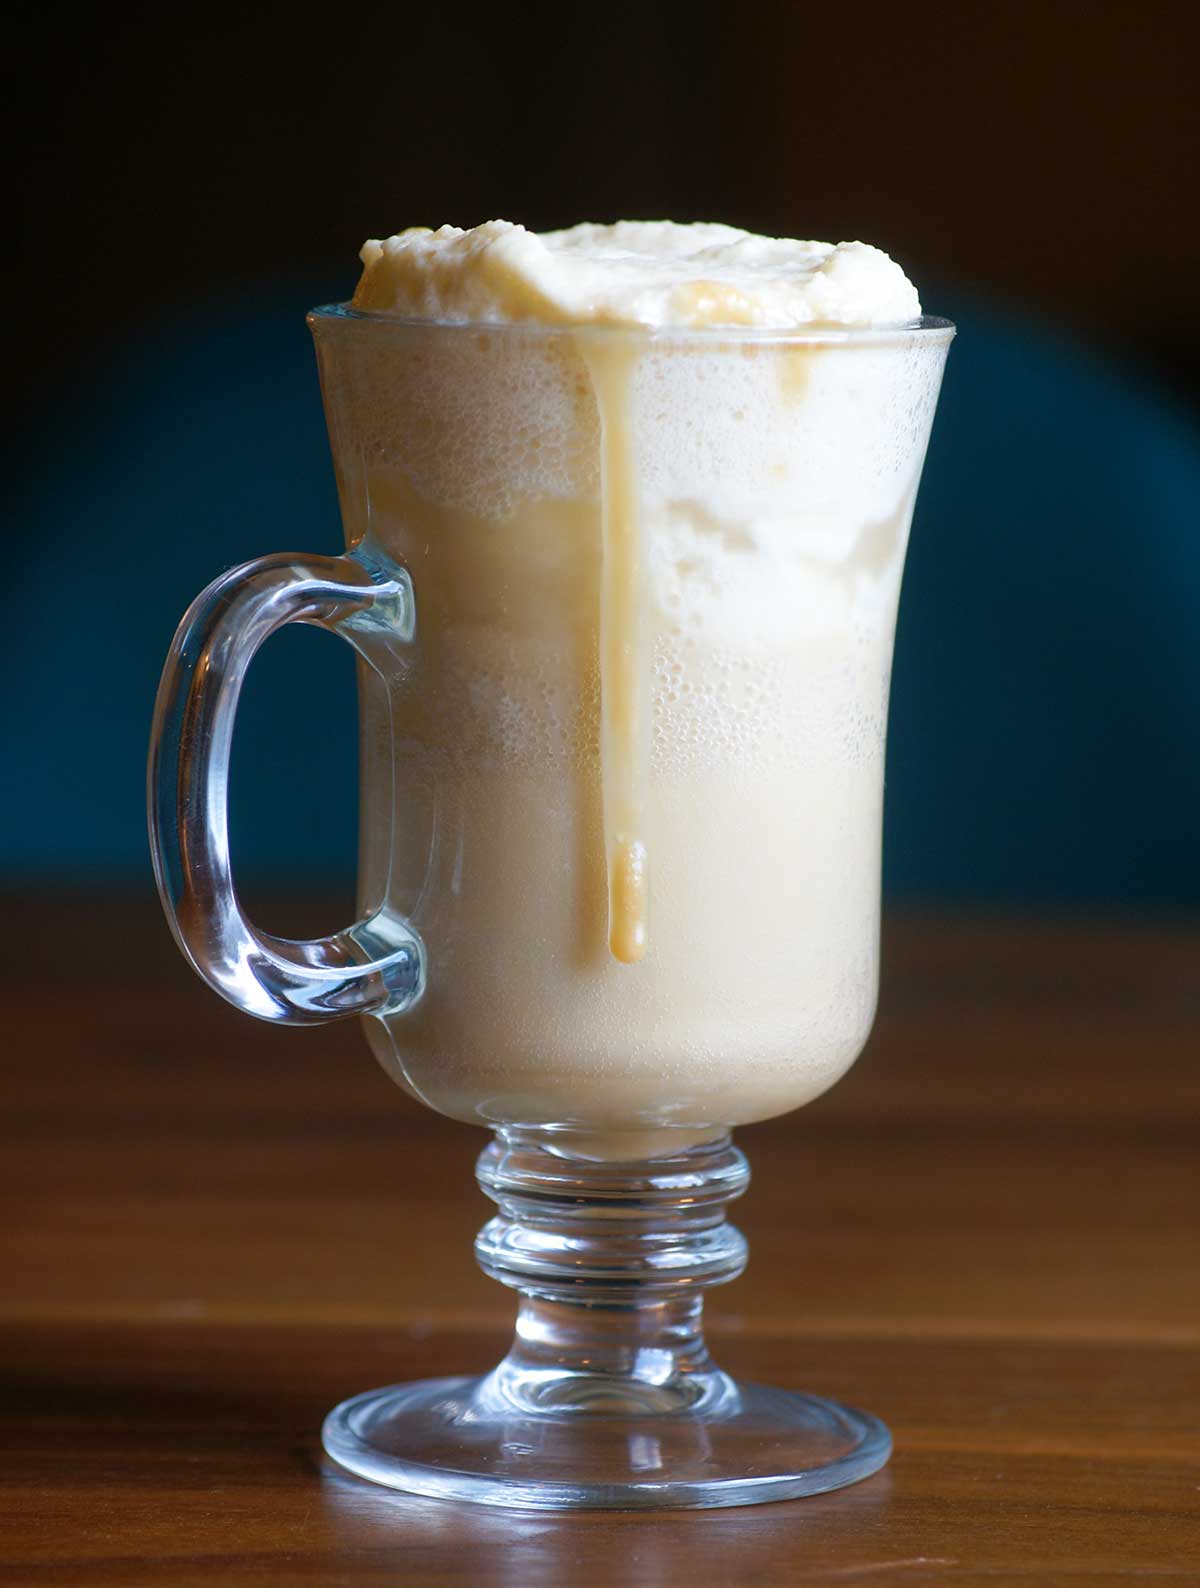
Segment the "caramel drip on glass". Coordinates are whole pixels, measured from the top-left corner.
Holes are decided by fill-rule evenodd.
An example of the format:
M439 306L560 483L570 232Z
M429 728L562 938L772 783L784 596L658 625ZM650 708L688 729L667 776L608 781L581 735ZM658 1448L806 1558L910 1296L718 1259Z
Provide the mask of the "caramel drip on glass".
M629 409L631 379L636 357L634 346L620 337L584 338L583 353L589 369L599 412L601 439L601 517L602 559L599 634L601 690L601 781L608 888L610 953L627 965L641 961L647 949L648 858L645 836L645 790L648 773L652 705L645 633L641 531Z

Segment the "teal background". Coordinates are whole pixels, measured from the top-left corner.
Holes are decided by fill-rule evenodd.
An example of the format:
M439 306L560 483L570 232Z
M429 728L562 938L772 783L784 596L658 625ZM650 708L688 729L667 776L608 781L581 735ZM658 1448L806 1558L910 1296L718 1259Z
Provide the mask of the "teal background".
M897 640L886 803L886 889L893 899L1082 909L1194 912L1200 904L1200 432L1194 412L1137 368L966 296L926 290L925 302L958 322L914 526ZM340 543L335 492L304 308L350 283L291 282L144 322L88 355L22 422L7 470L16 494L0 677L0 729L5 747L0 803L0 885L27 886L149 885L143 791L145 748L157 675L174 626L192 595L225 567L271 550L336 551ZM355 865L353 664L347 647L313 631L292 631L273 640L254 665L240 722L234 769L234 851L245 880L272 885L346 880Z

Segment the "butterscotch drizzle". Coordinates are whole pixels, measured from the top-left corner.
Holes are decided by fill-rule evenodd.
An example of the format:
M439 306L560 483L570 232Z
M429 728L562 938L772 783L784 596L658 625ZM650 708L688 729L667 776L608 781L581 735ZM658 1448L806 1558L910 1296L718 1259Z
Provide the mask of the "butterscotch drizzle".
M597 401L601 433L601 517L602 561L599 637L601 688L601 778L609 911L609 948L615 959L630 965L642 960L647 948L648 856L645 834L645 793L649 757L651 699L645 633L641 530L629 418L629 393L636 352L623 338L585 338L584 351Z

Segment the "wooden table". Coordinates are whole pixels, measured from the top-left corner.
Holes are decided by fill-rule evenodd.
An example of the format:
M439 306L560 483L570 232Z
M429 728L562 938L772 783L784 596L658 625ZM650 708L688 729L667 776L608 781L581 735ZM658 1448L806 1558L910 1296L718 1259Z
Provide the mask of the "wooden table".
M731 1371L858 1401L889 1421L898 1451L884 1474L832 1496L725 1512L531 1516L397 1496L339 1475L319 1454L320 1417L339 1397L382 1382L489 1366L503 1349L512 1298L476 1271L469 1243L488 1211L471 1173L483 1136L411 1106L374 1066L353 1024L312 1032L272 1029L236 1015L190 976L150 900L7 901L2 940L7 1071L2 1355L5 1512L0 1581L19 1585L502 1584L521 1588L669 1584L1194 1584L1200 1580L1200 1384L1197 1366L1200 1234L1200 933L905 919L888 924L882 1009L870 1048L844 1083L801 1114L741 1133L756 1179L736 1215L753 1248L748 1275L710 1301L710 1341ZM333 906L302 929L332 925Z

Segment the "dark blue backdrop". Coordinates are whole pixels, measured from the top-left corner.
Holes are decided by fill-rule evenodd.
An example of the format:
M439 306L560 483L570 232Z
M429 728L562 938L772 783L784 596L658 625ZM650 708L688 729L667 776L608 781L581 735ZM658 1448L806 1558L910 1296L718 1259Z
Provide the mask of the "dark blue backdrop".
M1200 904L1200 440L1194 418L1140 372L969 301L928 293L928 303L959 321L916 517L897 645L887 793L886 882L893 897L1046 906L1195 910ZM270 550L337 550L341 537L305 309L310 294L302 284L142 326L79 367L50 405L30 414L8 471L17 488L0 700L4 746L0 880L12 885L147 882L143 803L144 747L159 668L176 621L193 593L224 567ZM251 672L235 756L234 827L238 861L248 881L288 882L301 855L306 876L322 882L351 874L355 848L353 665L348 648L314 631L292 631L271 642Z

